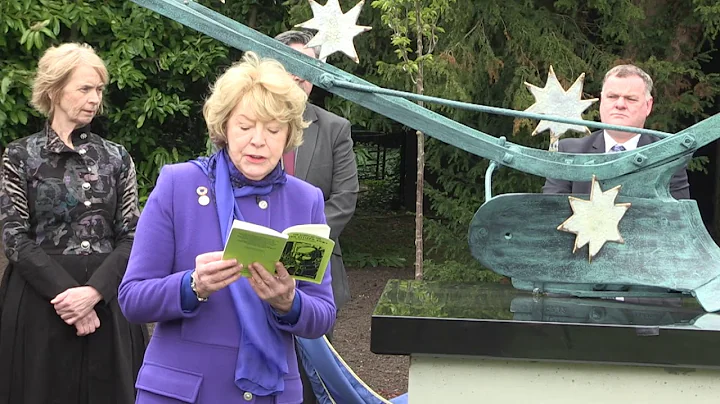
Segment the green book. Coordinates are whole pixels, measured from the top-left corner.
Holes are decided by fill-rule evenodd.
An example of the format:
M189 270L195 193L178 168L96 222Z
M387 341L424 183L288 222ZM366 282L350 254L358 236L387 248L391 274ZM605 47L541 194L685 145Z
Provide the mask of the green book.
M224 249L223 259L235 259L243 265L242 276L251 277L247 269L250 264L256 262L261 264L271 273L275 274L275 263L280 260L293 278L314 283L321 283L331 257L335 242L329 238L330 228L327 224L309 224L292 226L280 232L274 230L264 226L238 220L234 220L231 231Z

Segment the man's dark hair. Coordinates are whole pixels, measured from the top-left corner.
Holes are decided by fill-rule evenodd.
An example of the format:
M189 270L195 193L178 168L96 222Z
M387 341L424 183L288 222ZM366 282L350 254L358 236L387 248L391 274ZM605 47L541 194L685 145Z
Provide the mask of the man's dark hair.
M307 45L313 38L313 34L307 31L288 30L275 36L275 39L288 46L295 44ZM319 47L313 47L316 59L319 55Z

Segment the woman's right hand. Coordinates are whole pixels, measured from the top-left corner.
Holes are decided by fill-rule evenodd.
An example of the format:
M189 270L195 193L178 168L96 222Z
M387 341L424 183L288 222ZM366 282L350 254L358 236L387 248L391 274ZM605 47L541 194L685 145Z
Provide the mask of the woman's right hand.
M77 336L86 336L95 332L100 326L100 321L95 310L91 308L91 311L84 317L80 319L76 322L74 324L76 331Z
M196 267L192 275L195 282L195 288L199 297L206 298L212 294L226 287L240 278L241 274L242 264L239 265L235 259L227 260L222 259L223 251L216 251L198 255L196 258Z

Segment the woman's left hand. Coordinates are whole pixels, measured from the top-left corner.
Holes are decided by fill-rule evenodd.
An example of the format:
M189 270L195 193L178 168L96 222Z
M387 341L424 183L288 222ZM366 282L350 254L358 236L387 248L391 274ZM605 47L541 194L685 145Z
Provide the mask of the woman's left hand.
M101 301L102 297L97 290L90 286L82 286L68 289L56 296L50 303L53 304L57 314L69 325L73 325L79 320L88 315L95 305Z
M278 262L275 266L277 274L273 275L264 268L261 264L257 263L250 264L248 268L251 275L250 282L251 286L259 297L270 304L274 309L282 314L285 314L290 311L295 295L295 280L291 277L282 263Z

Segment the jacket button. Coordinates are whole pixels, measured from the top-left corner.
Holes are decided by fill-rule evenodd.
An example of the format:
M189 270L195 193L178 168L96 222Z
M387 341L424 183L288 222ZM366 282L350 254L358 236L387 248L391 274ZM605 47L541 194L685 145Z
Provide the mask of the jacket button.
M83 190L90 190L91 186L91 184L87 182L83 183L82 186Z
M90 248L90 244L89 241L86 240L81 242L81 248L88 250Z
M84 205L89 208L92 204L91 201L88 200L84 202Z
M254 398L253 397L252 393L249 392L245 392L243 395L244 400L246 401L250 401Z
M86 154L87 151L84 149L80 149L78 152L81 156Z

